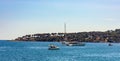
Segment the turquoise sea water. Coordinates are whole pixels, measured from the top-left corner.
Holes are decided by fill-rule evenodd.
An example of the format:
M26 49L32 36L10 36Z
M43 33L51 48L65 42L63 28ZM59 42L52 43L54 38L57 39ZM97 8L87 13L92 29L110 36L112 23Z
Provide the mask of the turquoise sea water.
M1 39L0 44L0 61L120 61L120 44L118 43L114 43L113 46L108 46L108 44L106 43L86 43L86 46L67 46L60 44L62 43L54 42L18 42L2 41ZM60 50L48 50L48 45L50 44L54 44L60 47Z

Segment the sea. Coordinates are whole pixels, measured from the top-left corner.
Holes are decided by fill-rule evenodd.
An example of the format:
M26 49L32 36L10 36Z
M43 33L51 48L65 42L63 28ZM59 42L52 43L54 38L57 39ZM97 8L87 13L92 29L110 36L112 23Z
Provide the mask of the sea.
M0 61L120 61L120 43L113 43L112 42L113 46L108 46L108 43L86 43L86 45L84 46L68 46L64 45L59 42L28 42L18 41L14 41L0 40ZM48 50L49 44L53 44L59 46L60 50Z

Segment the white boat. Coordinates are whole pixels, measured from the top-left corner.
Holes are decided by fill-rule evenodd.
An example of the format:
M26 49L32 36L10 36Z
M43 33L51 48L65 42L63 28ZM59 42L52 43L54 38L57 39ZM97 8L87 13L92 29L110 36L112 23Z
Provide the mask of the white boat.
M52 44L50 45L49 46L48 50L59 50L59 47L56 46Z
M71 42L65 45L69 46L85 46L85 43L81 42Z
M62 40L62 44L69 44L69 42L63 41Z
M62 41L62 44L64 44L68 46L85 46L85 43L81 42L74 41L72 42L68 41L68 40L66 36L66 23L64 23L64 40L66 41Z

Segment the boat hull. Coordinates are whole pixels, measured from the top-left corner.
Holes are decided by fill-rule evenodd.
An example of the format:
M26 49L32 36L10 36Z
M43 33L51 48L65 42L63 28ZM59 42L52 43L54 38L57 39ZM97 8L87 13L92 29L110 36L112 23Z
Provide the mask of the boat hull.
M68 43L70 44L65 44L68 46L85 46L85 43Z
M59 50L59 48L48 48L48 50Z

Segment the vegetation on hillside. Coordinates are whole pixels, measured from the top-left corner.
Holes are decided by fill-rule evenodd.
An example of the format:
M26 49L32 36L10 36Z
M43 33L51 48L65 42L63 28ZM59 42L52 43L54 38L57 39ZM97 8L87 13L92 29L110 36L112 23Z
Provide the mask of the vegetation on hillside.
M14 40L21 41L45 41L43 42L48 41L52 42L55 41L55 42L58 41L56 42L63 41L64 41L66 37L68 41L73 41L88 42L120 42L120 29L115 29L117 30L112 31L114 30L110 30L103 32L98 31L88 32L84 32L70 33L65 33L67 34L61 33L47 33L39 34L27 35L20 37L19 37Z

